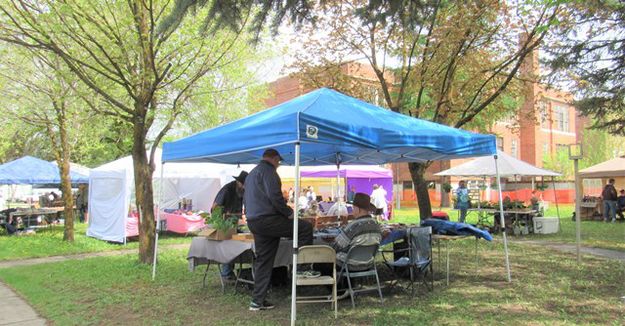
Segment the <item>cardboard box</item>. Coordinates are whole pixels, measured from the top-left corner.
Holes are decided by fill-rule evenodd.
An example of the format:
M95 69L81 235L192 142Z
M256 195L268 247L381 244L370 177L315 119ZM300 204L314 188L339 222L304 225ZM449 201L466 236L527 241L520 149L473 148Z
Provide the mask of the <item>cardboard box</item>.
M225 232L220 231L216 229L210 228L206 228L204 229L197 234L200 236L204 236L212 240L226 240L231 239L234 234L236 234L236 229L234 228L230 229Z
M232 240L236 240L243 241L252 242L254 241L254 237L252 233L240 233L232 235Z

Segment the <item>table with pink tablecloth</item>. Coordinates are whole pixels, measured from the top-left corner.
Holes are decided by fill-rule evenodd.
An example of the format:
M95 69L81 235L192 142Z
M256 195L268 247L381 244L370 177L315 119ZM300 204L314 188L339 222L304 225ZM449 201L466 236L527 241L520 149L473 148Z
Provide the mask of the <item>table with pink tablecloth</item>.
M204 219L200 215L194 214L189 215L185 214L166 213L162 212L161 215L161 220L166 221L166 230L172 232L181 234L185 234L191 232L196 231L202 228L206 225Z
M165 230L175 233L184 234L198 230L205 226L205 220L200 216L196 214L186 215L188 214L162 213L160 218L166 228ZM139 236L139 221L137 216L129 216L126 220L126 237Z

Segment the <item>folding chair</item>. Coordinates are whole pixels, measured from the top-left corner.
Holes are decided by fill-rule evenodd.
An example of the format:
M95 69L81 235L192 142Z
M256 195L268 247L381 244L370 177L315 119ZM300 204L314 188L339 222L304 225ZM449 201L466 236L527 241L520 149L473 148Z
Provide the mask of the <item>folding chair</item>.
M372 290L371 288L355 290L352 288L351 281L352 278L358 278L375 276L380 302L383 303L383 298L376 266L375 261L375 256L378 251L379 244L372 244L374 245L358 246L353 246L348 251L344 262L341 262L342 265L339 274L339 279L346 277L348 285L348 289L347 290L350 296L352 307L355 308L354 296L356 293L367 292ZM370 264L363 268L355 268L354 263L356 262L370 262Z
M433 291L433 275L432 252L432 227L417 227L415 228L409 228L407 232L408 242L408 248L391 251L383 251L383 257L386 265L396 274L397 279L395 285L408 270L411 290L411 296L414 296L414 284L417 280L417 276L421 275L423 283L429 291ZM392 261L387 260L384 253L392 252L395 254L407 253L407 255ZM429 287L425 276L429 271L431 282Z
M297 264L328 263L332 263L332 276L321 276L313 278L309 278L298 276L296 283L297 286L309 286L332 285L332 293L330 296L326 295L322 296L296 296L296 303L309 303L330 302L334 309L336 319L338 314L337 297L337 286L336 263L336 252L332 247L324 245L311 245L309 246L303 246L299 248L297 260Z

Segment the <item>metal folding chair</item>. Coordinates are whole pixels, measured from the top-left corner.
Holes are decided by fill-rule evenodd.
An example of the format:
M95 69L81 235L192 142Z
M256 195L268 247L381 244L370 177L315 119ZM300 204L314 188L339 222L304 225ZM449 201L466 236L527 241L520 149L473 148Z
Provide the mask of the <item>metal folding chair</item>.
M373 244L375 245L359 246L353 246L348 251L344 262L341 262L342 265L339 274L339 279L345 276L349 287L347 290L350 296L352 307L355 308L354 296L355 294L375 290L370 288L364 289L354 290L351 283L351 278L358 278L375 276L377 286L377 290L380 298L380 302L383 303L383 298L375 261L375 256L378 251L379 244ZM363 268L354 269L353 262L370 262L370 265L363 269Z

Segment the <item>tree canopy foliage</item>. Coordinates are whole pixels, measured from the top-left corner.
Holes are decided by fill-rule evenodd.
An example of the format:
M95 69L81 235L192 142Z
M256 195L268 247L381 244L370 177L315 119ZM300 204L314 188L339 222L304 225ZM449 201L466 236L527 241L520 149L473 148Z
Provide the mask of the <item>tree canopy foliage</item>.
M571 90L577 94L576 106L583 114L593 118L595 128L604 129L615 135L625 136L625 86L622 82L625 78L625 3L620 1L588 0L586 1L569 1L565 7L565 13L546 49L550 55L548 60L555 82L567 84Z

